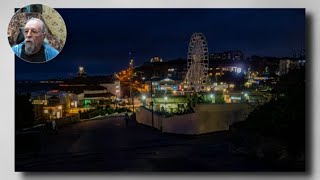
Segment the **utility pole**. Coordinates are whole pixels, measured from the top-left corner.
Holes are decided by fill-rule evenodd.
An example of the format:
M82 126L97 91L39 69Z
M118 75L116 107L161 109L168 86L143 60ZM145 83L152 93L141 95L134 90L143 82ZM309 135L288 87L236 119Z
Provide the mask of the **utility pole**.
M132 89L132 85L133 71L133 59L131 55L133 53L129 52L130 57L130 61L129 66L131 75L129 76L131 76L130 79L130 93L132 105L133 112L134 114L134 95Z
M133 112L134 114L134 93L132 91L132 83L131 85L132 81L131 83L132 79L131 81L132 77L131 76L130 81L130 91L132 104Z
M152 62L152 67L151 82L150 89L151 105L152 119L152 127L154 127L154 109L153 94L153 85L152 87L153 83L154 71L154 65Z
M150 96L151 94L150 98L151 96L151 103L150 101L151 105L152 119L152 127L154 127L154 120L153 109L153 105L152 92L153 88L152 87L153 80L152 82L152 76L151 78L150 91Z

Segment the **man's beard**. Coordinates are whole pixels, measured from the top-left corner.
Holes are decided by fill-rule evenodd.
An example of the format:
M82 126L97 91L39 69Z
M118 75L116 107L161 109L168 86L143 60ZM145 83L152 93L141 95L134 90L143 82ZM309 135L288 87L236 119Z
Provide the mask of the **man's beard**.
M30 39L26 41L25 44L25 53L26 55L30 55L35 54L35 45L33 40L31 39Z

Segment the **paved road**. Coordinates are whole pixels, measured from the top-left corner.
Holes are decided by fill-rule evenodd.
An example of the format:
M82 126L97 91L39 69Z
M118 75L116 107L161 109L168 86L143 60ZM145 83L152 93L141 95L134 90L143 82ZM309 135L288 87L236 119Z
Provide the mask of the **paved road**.
M194 136L190 136L166 134L134 122L130 122L128 127L126 127L122 117L109 117L96 120L85 121L60 129L58 135L42 135L40 139L41 144L37 153L23 152L25 153L16 153L16 171L130 171L144 172L153 171L257 171L271 170L267 166L260 162L234 152L227 132L221 132L208 135Z

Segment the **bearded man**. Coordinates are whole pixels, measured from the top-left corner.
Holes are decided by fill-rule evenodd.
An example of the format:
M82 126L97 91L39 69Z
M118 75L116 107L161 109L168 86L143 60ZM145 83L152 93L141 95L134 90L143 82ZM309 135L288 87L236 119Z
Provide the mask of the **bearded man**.
M31 18L26 24L23 31L24 36L25 40L21 43L12 47L12 48L16 55L25 60L29 62L45 62L50 60L57 56L59 52L48 43L44 41L47 34L47 27L46 29L44 22L37 18Z

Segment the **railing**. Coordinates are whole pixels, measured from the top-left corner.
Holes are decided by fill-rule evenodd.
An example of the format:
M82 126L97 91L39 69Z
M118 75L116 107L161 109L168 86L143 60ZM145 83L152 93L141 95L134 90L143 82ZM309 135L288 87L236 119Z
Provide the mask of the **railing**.
M79 122L80 122L80 115L78 114L70 116L69 116L57 119L55 119L55 121L58 127L60 128L67 125L72 124Z

